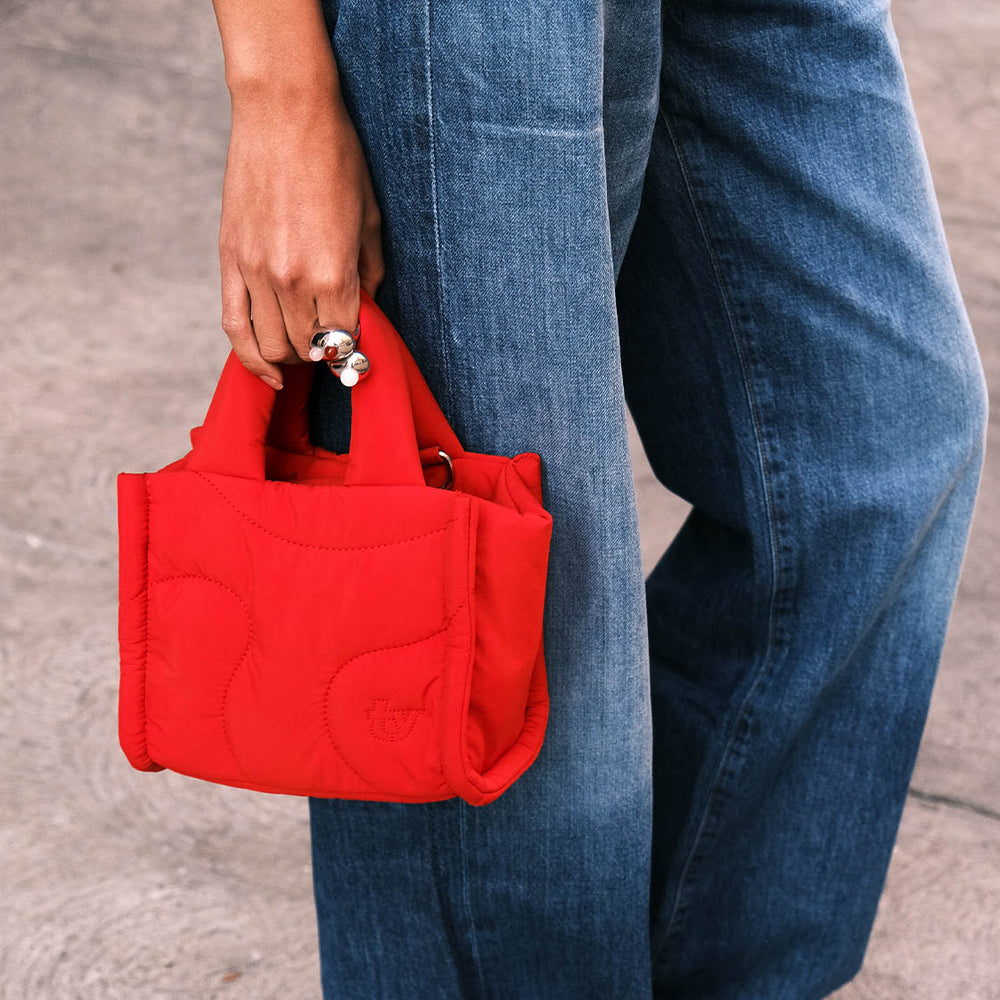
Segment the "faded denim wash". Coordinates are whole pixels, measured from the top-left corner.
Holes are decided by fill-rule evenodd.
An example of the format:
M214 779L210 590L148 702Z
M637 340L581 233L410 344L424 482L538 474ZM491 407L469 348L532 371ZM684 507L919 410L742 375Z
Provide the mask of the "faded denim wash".
M520 0L326 0L324 8L349 110L360 134L382 212L387 276L375 297L407 342L463 444L472 451L541 453L546 504L554 518L544 632L551 705L545 744L530 770L490 806L309 800L324 1000L814 1000L850 980L862 963L901 816L961 568L983 460L988 405L983 370L949 254L886 0ZM693 507L651 574L643 580L626 426L627 404L657 478ZM315 442L341 452L349 446L349 392L323 369L310 405Z

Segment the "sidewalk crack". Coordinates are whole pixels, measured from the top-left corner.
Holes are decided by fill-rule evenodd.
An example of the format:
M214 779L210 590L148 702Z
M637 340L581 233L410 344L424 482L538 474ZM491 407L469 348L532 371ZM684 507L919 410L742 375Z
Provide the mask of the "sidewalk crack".
M918 788L911 787L908 792L909 796L924 802L948 806L970 812L995 821L1000 821L1000 812L985 806L956 797L928 792Z

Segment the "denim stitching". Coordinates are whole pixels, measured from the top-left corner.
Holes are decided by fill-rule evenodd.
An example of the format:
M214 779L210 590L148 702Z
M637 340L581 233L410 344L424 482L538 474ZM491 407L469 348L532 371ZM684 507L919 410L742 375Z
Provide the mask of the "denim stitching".
M433 84L431 52L431 0L425 0L424 8L425 48L425 66L427 93L428 143L429 161L431 176L431 205L434 228L436 300L438 329L441 342L439 352L441 368L441 384L445 387L450 386L448 345L444 341L443 258L441 250L438 177L436 157L436 135L434 117ZM488 996L483 969L479 954L476 928L469 898L466 894L465 905L472 959L476 974L479 995L484 998ZM463 883L467 888L469 881L467 851L461 851L461 868ZM464 820L460 820L460 836L465 837ZM458 808L463 809L461 803Z
M438 355L441 366L441 384L446 387L450 384L448 350L444 342L443 257L441 249L440 217L439 210L439 187L436 157L436 135L434 119L433 81L431 59L431 0L425 0L424 7L425 53L424 64L426 80L426 99L431 208L433 222L435 259L434 276L436 291L437 320L440 343Z
M462 891L463 901L470 930L470 947L480 993L483 998L488 996L483 969L480 957L471 898L471 893L467 859L469 855L467 829L468 808L474 808L463 802L459 802L457 806L459 819L459 829L462 864Z
M723 278L720 264L695 195L693 179L676 134L661 101L658 117L666 130L684 182L687 195L708 255L740 364L753 427L759 468L764 489L764 499L768 518L772 579L769 607L768 636L766 646L755 675L739 707L710 784L702 814L689 854L683 865L674 896L674 906L666 925L651 949L654 970L662 952L686 911L684 891L696 869L696 864L705 854L703 848L710 832L714 811L740 758L740 752L748 740L751 727L750 702L767 670L772 652L780 646L775 641L779 613L786 612L788 588L779 588L780 565L777 520L774 505L774 489L765 453L763 432L746 351L737 334L737 325ZM781 545L782 552L790 552L788 545Z

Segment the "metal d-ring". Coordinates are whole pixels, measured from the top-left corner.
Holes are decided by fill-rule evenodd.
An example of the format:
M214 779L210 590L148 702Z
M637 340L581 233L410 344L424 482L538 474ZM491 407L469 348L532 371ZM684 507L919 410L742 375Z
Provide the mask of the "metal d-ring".
M451 457L442 449L438 447L438 453L444 460L448 469L448 476L446 482L439 488L448 489L452 488L454 480L453 473L453 466Z

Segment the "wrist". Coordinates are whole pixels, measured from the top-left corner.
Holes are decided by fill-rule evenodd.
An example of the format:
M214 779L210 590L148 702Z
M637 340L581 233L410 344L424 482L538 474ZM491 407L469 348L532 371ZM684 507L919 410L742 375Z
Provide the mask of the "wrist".
M257 113L293 113L298 109L327 108L340 97L338 72L321 5L317 0L221 0L213 0L221 34L225 71L225 79L234 107Z
M328 65L297 69L291 73L285 68L276 70L260 64L250 67L227 69L226 82L234 109L299 108L318 105L329 106L331 102L340 100L339 77L331 61Z

